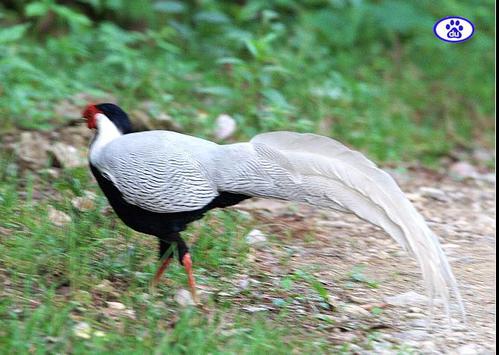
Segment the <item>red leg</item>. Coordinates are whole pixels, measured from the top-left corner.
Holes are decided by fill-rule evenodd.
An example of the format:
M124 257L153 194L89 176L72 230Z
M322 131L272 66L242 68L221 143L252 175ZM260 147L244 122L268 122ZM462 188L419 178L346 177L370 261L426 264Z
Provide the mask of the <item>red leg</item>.
M164 272L168 267L172 260L172 257L167 257L162 263L159 268L158 268L152 281L152 286L155 287L158 283L161 277Z
M182 263L187 273L189 286L191 291L191 294L193 299L196 304L199 303L197 298L195 280L193 274L192 265L192 261L191 257L189 253L187 253L183 256L182 261Z

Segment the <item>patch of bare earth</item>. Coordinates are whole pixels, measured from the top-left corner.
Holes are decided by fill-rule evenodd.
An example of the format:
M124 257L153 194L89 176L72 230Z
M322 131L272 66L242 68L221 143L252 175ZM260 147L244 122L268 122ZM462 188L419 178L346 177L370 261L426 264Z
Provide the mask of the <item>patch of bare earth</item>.
M352 215L315 210L307 206L255 200L242 205L241 209L248 210L259 220L263 230L276 237L256 253L248 277L253 282L263 282L258 288L262 294L253 297L258 304L253 310L259 311L262 305L271 311L276 308L276 300L284 295L279 290L281 278L299 270L309 270L329 293L328 306L318 297L311 296L310 286L297 282L291 291L304 296L296 297L289 309L288 318L297 321L289 325L309 329L320 330L333 344L354 343L350 349L357 353L390 353L408 347L424 353L489 354L495 353L495 244L495 188L493 183L479 180L455 181L449 177L421 172L410 172L400 182L403 189L439 237L448 256L459 283L467 314L467 324L462 322L456 309L452 312L453 324L450 328L444 310L437 306L432 310L425 300L425 292L416 263L386 234ZM434 320L429 327L428 322L432 315Z

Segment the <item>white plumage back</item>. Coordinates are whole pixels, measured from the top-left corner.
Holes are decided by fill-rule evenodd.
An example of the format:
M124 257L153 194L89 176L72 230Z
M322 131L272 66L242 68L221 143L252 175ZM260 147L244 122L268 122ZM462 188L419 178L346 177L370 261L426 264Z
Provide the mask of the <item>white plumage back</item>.
M390 175L383 171L359 152L353 151L342 144L332 139L312 134L302 134L290 132L273 132L258 135L250 141L252 147L232 145L226 147L225 158L232 154L241 158L237 161L231 161L231 167L223 166L218 173L219 189L249 194L255 196L270 197L305 202L316 206L354 213L361 218L383 229L405 249L412 253L419 263L426 286L432 298L439 297L443 300L448 314L452 291L464 317L464 310L456 281L446 257L435 234L431 231L424 220L407 198Z

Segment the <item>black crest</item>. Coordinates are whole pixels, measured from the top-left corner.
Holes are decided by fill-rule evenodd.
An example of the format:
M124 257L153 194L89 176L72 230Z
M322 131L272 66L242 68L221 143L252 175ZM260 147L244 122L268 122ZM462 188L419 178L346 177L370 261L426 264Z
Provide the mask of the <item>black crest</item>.
M103 103L94 106L110 119L123 134L132 133L133 131L131 123L129 118L127 114L118 106L114 104L110 103Z

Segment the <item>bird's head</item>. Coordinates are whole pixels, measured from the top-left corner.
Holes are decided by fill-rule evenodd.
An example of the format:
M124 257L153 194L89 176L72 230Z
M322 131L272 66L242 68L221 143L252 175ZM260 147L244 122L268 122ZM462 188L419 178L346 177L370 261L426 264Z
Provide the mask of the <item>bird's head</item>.
M86 121L89 129L96 129L98 130L107 123L111 122L123 134L132 133L132 127L128 115L117 105L110 103L102 103L100 104L91 104L86 107L82 114Z

